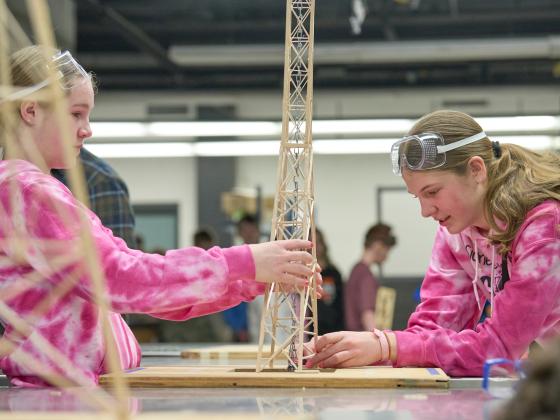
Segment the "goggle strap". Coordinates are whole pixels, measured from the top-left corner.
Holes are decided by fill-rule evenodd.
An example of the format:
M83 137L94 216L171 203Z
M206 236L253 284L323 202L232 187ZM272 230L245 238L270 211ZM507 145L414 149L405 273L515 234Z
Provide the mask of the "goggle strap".
M460 147L482 139L488 136L486 134L483 130L477 134L455 142L445 145L441 146L437 146L437 150L440 154Z

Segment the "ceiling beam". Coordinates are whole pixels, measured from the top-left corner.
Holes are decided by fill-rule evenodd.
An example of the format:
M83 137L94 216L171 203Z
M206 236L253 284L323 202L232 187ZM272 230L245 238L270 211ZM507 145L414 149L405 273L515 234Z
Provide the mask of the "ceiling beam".
M176 84L181 85L183 78L181 71L181 67L168 58L166 49L161 46L157 41L152 38L138 26L128 20L114 9L105 5L100 0L87 0L88 3L101 17L114 26L131 44L155 58L162 66L173 74Z

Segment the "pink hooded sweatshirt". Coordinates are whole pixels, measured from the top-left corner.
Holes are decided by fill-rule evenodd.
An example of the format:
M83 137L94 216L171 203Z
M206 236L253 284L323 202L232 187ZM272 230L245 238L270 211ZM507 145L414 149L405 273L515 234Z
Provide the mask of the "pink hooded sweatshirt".
M162 319L183 320L226 309L263 293L266 285L255 282L255 267L250 249L247 245L223 249L216 247L206 251L194 247L168 251L165 256L145 253L127 248L124 241L113 236L111 231L103 226L97 216L78 201L65 186L30 163L23 161L0 161L0 297L0 305L24 317L45 300L51 291L70 274L77 274L77 281L70 291L56 301L44 315L34 321L35 331L28 337L18 336L12 325L7 323L4 335L15 341L17 348L7 356L0 358L0 367L15 386L49 386L27 365L17 361L23 351L43 362L42 372L52 371L76 379L64 366L49 359L42 349L45 345L35 341L39 334L68 359L72 366L83 374L81 384L96 385L99 376L107 371L105 364L106 349L102 334L100 312L93 302L93 286L80 253L80 214L85 215L106 281L106 295L111 309L110 322L117 345L121 366L125 369L139 366L141 354L137 341L119 313L146 313ZM6 241L16 230L35 240L25 248L24 259L15 253L12 241ZM5 298L12 287L28 287L24 292ZM10 202L10 189L13 184L19 193L19 199ZM34 282L23 281L26 277Z
M560 207L559 201L551 200L541 203L529 212L514 239L507 261L509 280L502 284L502 258L495 247L475 228L471 227L458 234L450 235L445 228L440 227L437 232L430 265L421 287L421 302L410 318L407 329L403 331L395 331L397 342L397 366L438 366L453 376L481 376L484 362L487 358L502 357L514 359L521 357L533 340L542 343L560 333ZM485 300L493 300L491 317L478 324ZM493 287L489 289L490 279Z

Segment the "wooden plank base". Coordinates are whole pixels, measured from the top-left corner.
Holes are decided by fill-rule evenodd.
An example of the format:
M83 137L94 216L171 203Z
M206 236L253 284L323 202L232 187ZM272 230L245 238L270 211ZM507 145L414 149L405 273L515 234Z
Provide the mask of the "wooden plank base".
M420 387L447 388L449 379L447 375L440 369L434 368L408 368L372 367L341 369L328 369L322 370L312 369L295 372L280 371L276 369L268 372L257 372L244 366L162 366L138 368L125 372L124 377L130 387L189 387L204 388L235 387L314 388L375 388ZM110 373L100 377L100 384L104 386L113 386L113 377Z

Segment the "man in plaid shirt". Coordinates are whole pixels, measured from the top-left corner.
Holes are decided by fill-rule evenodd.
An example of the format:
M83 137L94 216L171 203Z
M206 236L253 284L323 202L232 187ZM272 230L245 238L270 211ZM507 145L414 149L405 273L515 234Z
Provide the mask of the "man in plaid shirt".
M80 157L84 170L85 179L88 190L90 208L100 219L105 227L110 228L115 236L122 238L127 244L129 248L135 249L137 245L134 232L135 222L133 211L129 199L129 193L126 185L116 172L108 163L82 148L80 152ZM53 169L50 174L69 187L65 170Z

